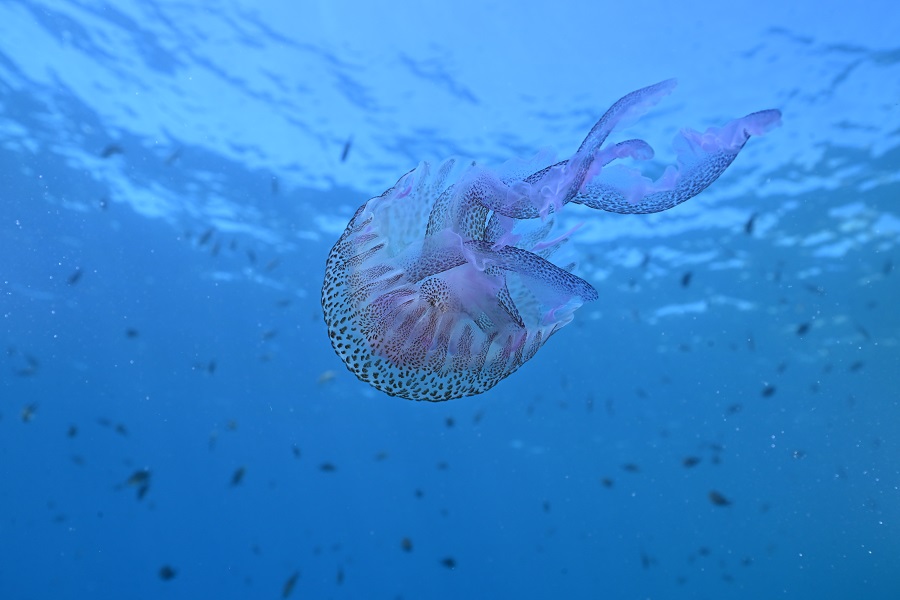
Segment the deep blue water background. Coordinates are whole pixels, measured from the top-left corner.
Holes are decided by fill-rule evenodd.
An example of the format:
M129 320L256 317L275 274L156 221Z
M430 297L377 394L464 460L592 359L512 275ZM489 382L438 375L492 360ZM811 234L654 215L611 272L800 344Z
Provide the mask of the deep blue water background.
M426 9L411 2L223 3L0 2L0 465L0 598L280 598L296 573L295 598L900 598L900 250L900 55L892 3L861 1L850 11L827 10L819 2L725 4L696 1L664 7L649 2L624 5L459 2ZM567 156L609 104L627 92L671 76L680 77L678 90L627 133L653 142L663 160L676 127L705 128L765 107L782 109L785 126L751 142L724 177L697 199L652 217L578 213L580 271L602 294L518 373L485 395L434 405L380 395L344 370L327 341L318 299L325 256L354 210L419 162L459 154L497 163L550 146ZM708 497L715 489L732 502L718 507Z

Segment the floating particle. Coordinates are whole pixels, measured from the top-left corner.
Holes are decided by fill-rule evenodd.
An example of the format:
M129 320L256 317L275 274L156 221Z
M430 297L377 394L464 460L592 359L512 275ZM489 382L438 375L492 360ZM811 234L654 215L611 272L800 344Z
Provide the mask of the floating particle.
M732 504L730 500L721 493L715 490L711 490L708 495L709 499L714 505L719 506L728 506Z
M329 383L335 380L337 376L336 372L332 370L326 370L319 375L317 379L317 384L322 385Z

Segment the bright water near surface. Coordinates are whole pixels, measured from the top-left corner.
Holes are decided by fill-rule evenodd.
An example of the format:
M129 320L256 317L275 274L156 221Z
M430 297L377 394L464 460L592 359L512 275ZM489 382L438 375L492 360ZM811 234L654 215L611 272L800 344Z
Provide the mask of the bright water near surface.
M0 8L0 599L130 598L900 598L900 78L897 8L891 2L589 2L225 2L3 1ZM431 405L384 396L348 373L329 345L319 304L325 257L355 209L419 163L457 154L495 165L549 147L568 157L606 107L631 90L674 76L680 87L623 135L650 140L662 165L672 158L668 143L679 127L703 129L763 108L780 108L784 126L750 142L726 174L698 198L660 214L624 216L572 208L580 273L600 292L531 362L485 395Z

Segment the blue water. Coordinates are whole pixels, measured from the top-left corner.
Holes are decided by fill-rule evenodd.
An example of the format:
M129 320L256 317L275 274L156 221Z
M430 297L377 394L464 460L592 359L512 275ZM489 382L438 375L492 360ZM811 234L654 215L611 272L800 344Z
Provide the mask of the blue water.
M312 2L19 2L6 0L0 11L0 598L884 598L900 598L900 57L894 3L863 0L837 11L818 2L532 3ZM703 129L763 108L782 109L784 126L750 143L727 173L701 196L668 212L641 216L579 213L580 273L601 292L521 370L483 396L430 405L384 396L347 373L328 342L318 300L326 255L355 209L420 162L457 154L496 164L549 146L567 157L610 103L632 90L675 76L680 87L628 132L664 151L679 126Z

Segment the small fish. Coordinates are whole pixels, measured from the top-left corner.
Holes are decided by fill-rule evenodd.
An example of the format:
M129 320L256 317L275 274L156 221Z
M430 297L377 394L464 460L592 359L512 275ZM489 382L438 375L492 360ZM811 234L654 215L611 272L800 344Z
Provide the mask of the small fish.
M776 391L776 387L772 384L766 383L761 392L762 397L770 397L774 395Z
M804 286L808 291L817 295L824 296L826 292L823 286L815 284L809 283Z
M341 586L343 582L345 577L343 568L339 566L336 575L336 584Z
M693 275L693 274L690 270L682 275L681 280L681 286L686 288L690 285Z
M78 427L74 425L70 425L67 432L67 437L72 438L76 437L78 433Z
M797 326L796 335L802 337L810 331L811 325L810 323L802 323Z
M21 419L23 423L28 423L33 420L37 410L38 405L34 402L23 407L20 412Z
M451 417L447 417L445 420L445 427L450 428L454 427L455 423L454 419Z
M105 159L113 156L117 154L124 154L124 149L116 143L111 143L106 146L100 153L100 157Z
M267 263L264 268L265 272L271 272L279 266L281 261L279 258L274 258Z
M744 232L748 235L752 235L754 231L755 220L757 216L757 213L753 213L744 224Z
M721 493L715 490L709 492L708 496L711 503L717 506L728 506L733 503Z
M411 539L407 537L401 538L401 549L405 552L410 553L413 549L413 544Z
M128 478L125 483L129 486L136 486L143 485L149 482L151 474L149 469L143 468L145 469L140 469L132 473Z
M235 470L232 476L230 485L233 487L240 485L242 481L246 471L245 467L241 466Z
M298 445L294 444L292 446L292 452L293 456L297 459L301 459L301 451Z
M138 330L134 328L127 328L125 332L126 337L130 339L134 339L138 337L140 335Z
M638 464L632 463L625 463L620 467L625 471L631 473L640 473L640 468Z
M345 162L347 158L352 145L353 138L354 137L350 136L345 143L341 155L341 159L340 157L341 162Z
M80 280L82 276L82 270L77 266L74 271L70 274L67 280L68 285L73 286L77 284Z
M688 456L682 459L682 465L686 468L691 468L695 466L701 462L701 458L694 456Z
M213 359L206 363L194 363L194 369L198 371L205 371L211 375L215 373L217 368L216 359Z
M118 489L122 489L125 487L137 487L136 496L139 501L143 499L149 490L151 473L149 469L145 468L133 472L123 484L115 487Z
M282 592L282 598L288 598L291 594L298 580L301 572L297 570L287 579L283 585Z
M164 163L166 166L170 166L180 158L183 150L183 149L180 145L165 159Z
M447 556L440 561L440 564L448 569L453 569L457 566L457 562L453 557Z
M209 242L215 232L215 228L210 226L198 239L198 246L202 246Z
M611 488L614 486L614 482L613 478L605 477L600 480L600 481L603 486L607 488Z
M168 581L173 579L177 576L177 571L172 567L168 565L163 565L159 570L158 574L160 579L164 581Z
M337 468L335 465L329 462L324 463L320 464L319 469L320 471L329 473L336 472Z

